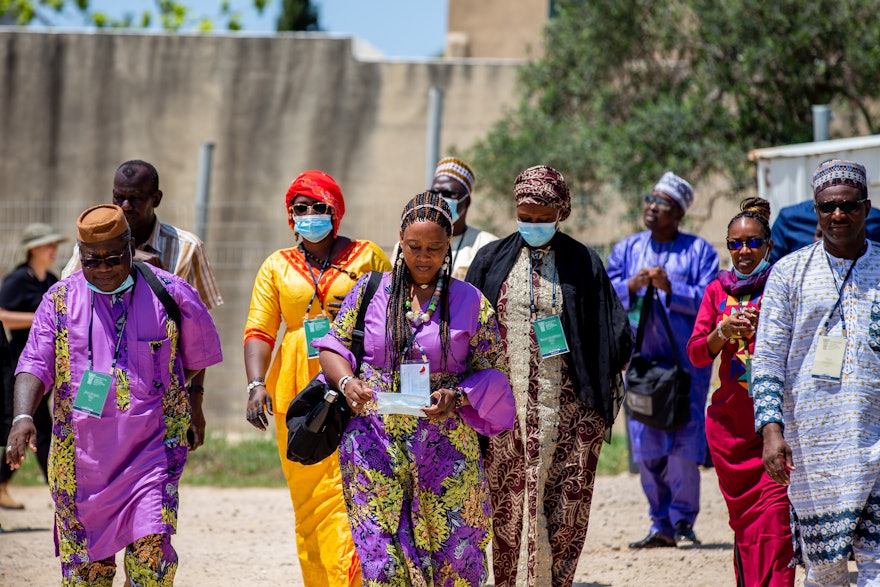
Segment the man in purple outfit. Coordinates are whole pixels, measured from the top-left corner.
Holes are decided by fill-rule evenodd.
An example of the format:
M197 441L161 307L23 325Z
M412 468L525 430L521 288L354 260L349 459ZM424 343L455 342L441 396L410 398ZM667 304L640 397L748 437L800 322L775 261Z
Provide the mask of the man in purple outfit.
M641 355L670 365L674 363L674 353L660 313L667 313L678 355L691 375L690 404L690 419L682 429L669 433L630 418L629 429L634 461L638 464L643 489L649 504L650 528L646 538L630 544L633 549L664 547L689 546L698 542L693 527L699 511L700 479L698 466L706 460L705 407L712 367L696 368L687 359L686 345L693 328L706 286L714 279L719 267L718 255L710 243L699 237L679 231L679 226L693 200L693 190L688 182L671 172L666 172L644 201L643 221L647 230L626 238L615 246L607 263L607 273L624 307L628 310L632 327L637 330L642 304L650 303ZM656 298L645 300L648 285L653 285Z
M209 312L196 291L181 278L154 267L140 266L159 280L152 286L133 264L133 239L121 207L103 204L84 211L76 222L83 269L51 287L35 314L32 331L16 370L14 414L5 457L13 469L22 465L28 444L35 451L35 432L32 415L43 394L55 388L53 437L49 460L49 482L56 509L56 553L61 555L62 586L111 585L116 572L115 553L125 548L125 572L131 585L172 585L178 558L169 540L176 528L178 504L177 486L187 457L187 434L192 416L186 383L193 373L222 361L219 337ZM179 319L158 296L163 288L179 307Z

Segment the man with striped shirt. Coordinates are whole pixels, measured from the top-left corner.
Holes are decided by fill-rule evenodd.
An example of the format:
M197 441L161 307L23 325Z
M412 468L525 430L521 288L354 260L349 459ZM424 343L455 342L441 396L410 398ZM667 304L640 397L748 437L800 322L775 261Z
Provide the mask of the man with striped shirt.
M164 193L159 189L158 173L152 164L139 160L130 160L120 165L115 174L113 184L112 203L121 207L128 222L136 248L134 260L148 263L166 270L184 279L197 290L202 301L210 309L220 306L223 302L202 241L194 234L169 224L161 223L155 213L155 208L159 206ZM204 439L205 423L200 404L193 412L193 448L200 446ZM201 372L192 379L190 389L194 404L202 400L202 393L205 373ZM80 249L75 245L71 258L62 272L63 279L80 269Z

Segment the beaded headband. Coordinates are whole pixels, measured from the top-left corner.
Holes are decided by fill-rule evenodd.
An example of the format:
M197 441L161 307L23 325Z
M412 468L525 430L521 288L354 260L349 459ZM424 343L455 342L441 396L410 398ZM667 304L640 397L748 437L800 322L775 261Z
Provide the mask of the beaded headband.
M445 217L449 221L450 226L454 225L451 216L444 210L440 207L436 205L432 204L420 204L415 206L411 209L405 212L401 219L401 223L403 226L403 220L418 210L424 208L429 208L437 211Z

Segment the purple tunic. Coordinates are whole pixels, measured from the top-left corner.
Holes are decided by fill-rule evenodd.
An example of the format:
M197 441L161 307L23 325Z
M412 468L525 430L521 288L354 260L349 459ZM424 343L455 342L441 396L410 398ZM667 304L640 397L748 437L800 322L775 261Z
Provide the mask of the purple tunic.
M678 353L683 365L691 373L690 420L683 430L669 433L652 428L634 420L628 420L635 462L674 455L699 463L705 460L706 452L705 429L705 409L712 366L697 368L690 362L686 348L706 287L715 277L718 270L718 255L714 248L703 238L680 232L673 243L661 244L652 241L650 231L644 231L623 240L615 246L607 264L607 273L625 309L631 312L638 309L636 296L630 296L627 281L644 267L663 266L671 283L672 296L658 291L659 299L666 308ZM663 359L671 364L674 356L659 313L662 309L655 303L649 317L641 353L649 357ZM645 292L643 287L636 295L643 296Z
M120 295L100 295L89 290L81 270L50 288L35 314L31 335L18 363L17 373L27 372L41 379L47 392L55 388L53 440L50 455L50 488L56 504L56 548L96 561L114 554L135 540L156 533L174 533L177 516L177 484L186 459L186 434L190 420L190 408L182 369L200 370L222 361L219 337L210 314L196 291L183 280L167 272L152 268L179 305L182 314L181 335L144 279L137 278L135 288ZM88 361L90 321L94 371L111 374L118 326L124 323L123 338L117 357L115 376L99 419L71 409Z

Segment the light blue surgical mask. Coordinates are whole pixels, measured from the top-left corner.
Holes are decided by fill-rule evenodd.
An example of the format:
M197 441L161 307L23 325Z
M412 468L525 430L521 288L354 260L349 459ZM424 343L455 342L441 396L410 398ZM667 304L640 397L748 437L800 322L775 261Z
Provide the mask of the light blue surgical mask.
M747 274L742 273L734 267L734 272L739 279L746 279L751 276L759 273L771 266L770 262L766 258L761 260L759 264L754 270Z
M98 287L87 281L86 282L87 287L93 291L100 294L105 295L109 295L121 293L134 286L134 279L130 273L120 286L115 289L111 291L104 291L98 288Z
M540 247L548 243L553 237L558 229L556 221L545 223L533 223L517 221L518 231L527 244L533 247Z
M298 216L294 217L295 229L305 240L314 243L320 242L330 234L333 228L331 215L327 214L312 214L310 215Z
M457 222L460 217L460 214L458 210L458 205L469 198L469 194L464 197L457 200L452 198L442 197L450 208L451 212L451 216L453 223Z

